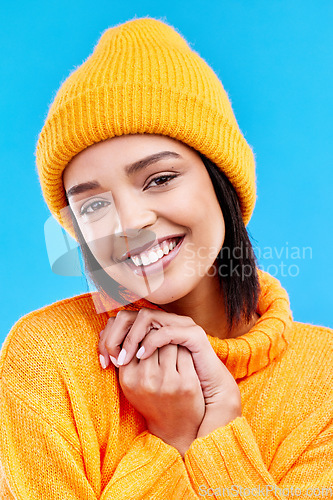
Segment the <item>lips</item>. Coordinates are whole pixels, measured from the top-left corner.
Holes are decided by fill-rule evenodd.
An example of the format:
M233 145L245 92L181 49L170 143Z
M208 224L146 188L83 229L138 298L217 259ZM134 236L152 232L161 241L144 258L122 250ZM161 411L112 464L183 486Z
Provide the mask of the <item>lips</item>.
M175 237L174 239L166 240L163 242L154 246L148 250L138 255L131 255L131 259L136 266L142 265L146 266L157 261L162 258L166 255L179 243L180 239Z
M148 276L157 274L158 275L165 271L170 264L176 257L180 251L186 236L178 238L178 242L176 246L167 254L160 258L156 261L147 265L143 264L138 266L134 263L132 258L126 259L124 262L125 266L128 266L135 275L143 277L146 279ZM174 242L176 237L173 237ZM165 241L165 238L160 241Z
M128 251L122 255L122 256L119 260L117 259L119 263L123 262L130 258L132 256L138 255L146 251L163 242L168 242L166 241L177 239L177 244L181 238L183 238L184 234L179 235L178 233L178 235L174 235L163 237L153 241L149 242L144 245L140 247L136 247L135 249L131 249L128 253Z

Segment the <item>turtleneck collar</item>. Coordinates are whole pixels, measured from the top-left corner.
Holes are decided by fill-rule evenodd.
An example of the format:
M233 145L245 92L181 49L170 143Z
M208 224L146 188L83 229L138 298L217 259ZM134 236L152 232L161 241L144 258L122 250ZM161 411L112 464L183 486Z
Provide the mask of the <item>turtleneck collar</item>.
M243 378L265 367L286 349L288 344L286 338L293 321L288 294L277 279L266 272L258 269L259 280L261 289L256 312L260 317L255 324L247 333L235 338L221 339L207 335L210 342L215 352L231 373L235 379ZM93 299L97 312L106 312L109 317L114 316L120 309L138 310L143 307L155 309L161 309L160 307L144 299L139 298L121 286L120 292L127 302L126 306L121 306L104 292L94 292Z
M245 377L265 367L286 349L288 344L287 339L287 334L291 327L293 321L288 294L277 279L264 271L258 269L258 273L261 291L256 312L260 317L252 328L245 334L235 338L223 339L222 340L208 335L209 340L216 353L236 379Z

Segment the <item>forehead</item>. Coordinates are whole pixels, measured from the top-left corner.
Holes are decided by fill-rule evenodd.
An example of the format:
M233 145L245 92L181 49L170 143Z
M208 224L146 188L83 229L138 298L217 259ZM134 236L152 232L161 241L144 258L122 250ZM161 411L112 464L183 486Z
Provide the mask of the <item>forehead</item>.
M192 148L172 138L166 136L149 134L137 134L133 135L127 135L111 138L88 147L74 157L66 167L63 173L63 181L65 189L72 183L87 176L90 177L92 172L96 173L103 165L108 166L112 163L113 167L125 167L145 157L164 151L172 151L184 157L197 156Z

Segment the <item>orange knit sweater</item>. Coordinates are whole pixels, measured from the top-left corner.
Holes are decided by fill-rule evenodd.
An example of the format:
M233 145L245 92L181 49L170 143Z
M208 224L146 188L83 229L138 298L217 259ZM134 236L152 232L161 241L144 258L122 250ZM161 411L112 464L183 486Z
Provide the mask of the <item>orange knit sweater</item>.
M278 280L260 270L261 293L257 311L260 318L250 332L238 338L223 340L208 336L217 355L226 365L237 381L242 397L242 416L193 442L183 460L178 451L147 431L144 419L124 397L118 379L118 370L112 366L103 371L97 355L99 334L111 313L97 314L91 293L63 300L26 315L13 326L2 347L0 362L0 401L1 421L0 444L0 485L1 499L33 500L126 500L145 499L172 500L210 498L286 498L333 497L333 330L292 321L288 296ZM154 307L143 299L128 308Z

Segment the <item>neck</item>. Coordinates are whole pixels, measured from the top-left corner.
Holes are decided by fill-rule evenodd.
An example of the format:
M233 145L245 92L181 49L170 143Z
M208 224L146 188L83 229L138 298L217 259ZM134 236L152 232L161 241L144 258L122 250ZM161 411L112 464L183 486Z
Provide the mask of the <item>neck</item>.
M221 339L237 337L246 333L251 329L259 318L256 312L249 324L243 323L238 325L229 332L227 324L227 317L223 295L220 291L218 277L213 277L205 276L197 287L184 297L173 302L160 306L166 311L185 316L191 317L196 324L204 329L207 334L213 337L217 337Z

